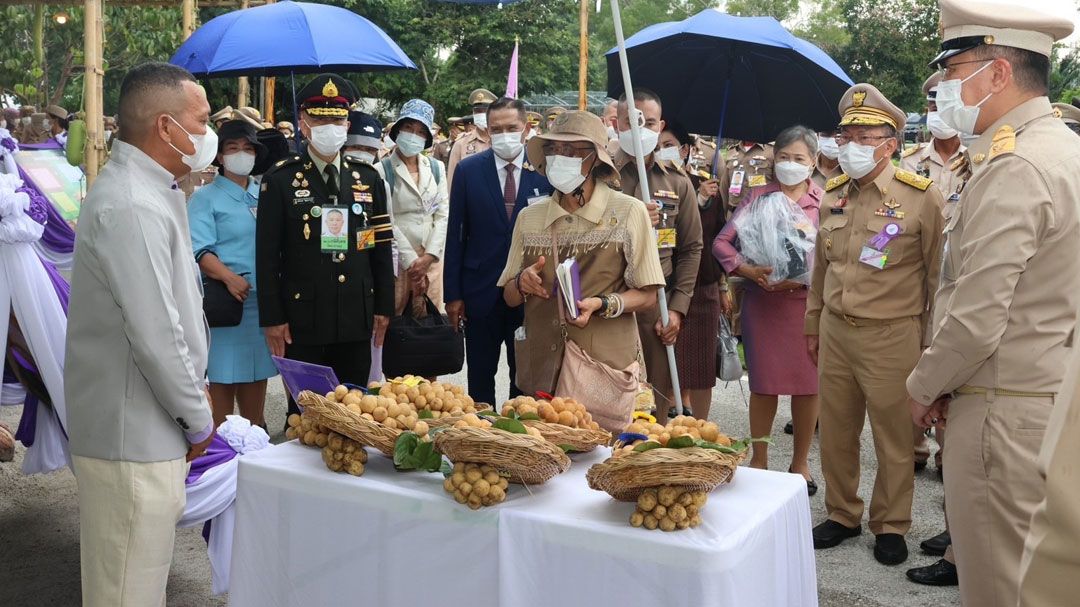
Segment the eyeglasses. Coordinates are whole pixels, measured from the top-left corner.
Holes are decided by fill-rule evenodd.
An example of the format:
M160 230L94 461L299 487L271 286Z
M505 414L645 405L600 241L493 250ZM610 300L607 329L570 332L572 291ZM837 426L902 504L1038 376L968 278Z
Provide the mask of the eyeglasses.
M545 156L552 156L557 155L562 156L586 158L593 153L595 148L591 145L573 144L567 143L549 142L542 145L542 150Z
M861 145L872 145L872 142L893 138L893 136L887 135L865 135L852 138L845 135L838 135L833 138L838 145L844 145L853 141Z
M980 59L954 62L940 67L939 71L942 73L942 80L949 79L948 76L955 74L955 68L960 65L976 63L986 63L994 61L994 57L989 59Z

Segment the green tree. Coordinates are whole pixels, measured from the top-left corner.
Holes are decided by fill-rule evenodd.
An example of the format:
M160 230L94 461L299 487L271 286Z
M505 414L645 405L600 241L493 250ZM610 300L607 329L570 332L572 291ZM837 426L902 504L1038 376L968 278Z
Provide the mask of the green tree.
M743 16L770 16L780 21L784 21L795 15L799 8L799 0L727 0L725 9L729 14Z
M1073 98L1077 96L1080 88L1080 49L1075 48L1068 49L1060 45L1055 45L1051 59L1051 70L1049 82L1049 97L1052 102L1057 101L1072 103Z

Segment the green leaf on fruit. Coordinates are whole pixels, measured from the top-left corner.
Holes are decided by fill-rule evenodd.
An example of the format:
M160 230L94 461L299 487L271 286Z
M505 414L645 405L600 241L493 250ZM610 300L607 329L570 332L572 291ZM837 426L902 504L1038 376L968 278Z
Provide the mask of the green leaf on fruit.
M670 439L667 444L667 448L676 449L691 447L695 446L695 440L692 436L684 435L683 436L675 437Z
M426 408L421 410L418 414L418 419L433 419L433 414L431 410Z
M526 427L519 421L506 417L502 417L495 420L493 427L504 431L516 434L526 434L527 432Z
M530 413L522 415L517 418L522 421L537 421L541 420L538 414L534 413Z
M662 447L661 443L654 441L646 441L635 446L632 451L638 453L643 452Z

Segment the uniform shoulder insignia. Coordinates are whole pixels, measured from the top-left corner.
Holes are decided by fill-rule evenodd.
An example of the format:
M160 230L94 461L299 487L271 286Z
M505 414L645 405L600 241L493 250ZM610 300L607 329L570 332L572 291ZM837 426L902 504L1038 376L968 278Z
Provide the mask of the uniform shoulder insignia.
M902 169L897 169L895 173L895 179L923 191L927 190L933 182L931 179L919 175Z
M849 176L845 174L841 174L828 180L825 185L825 191L831 191L843 185L849 181Z
M345 155L344 158L347 164L352 164L366 166L373 166L357 157L350 155Z
M1012 153L1015 151L1016 139L1016 131L1009 125L1004 125L995 132L992 140L992 144L988 152L988 161L1000 155Z
M966 156L961 156L950 165L949 170L951 172L955 172L965 165L967 161Z
M902 153L902 157L907 157L912 155L916 153L921 149L921 145L916 145L908 148Z
M290 165L300 161L301 157L299 155L295 155L282 159L275 163L267 171L265 176L264 174L264 179L279 169L284 166Z

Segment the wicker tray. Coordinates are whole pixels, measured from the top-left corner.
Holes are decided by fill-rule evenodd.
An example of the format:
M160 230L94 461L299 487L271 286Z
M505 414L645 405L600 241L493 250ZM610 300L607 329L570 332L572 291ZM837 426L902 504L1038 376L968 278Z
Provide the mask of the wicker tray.
M679 449L658 448L640 453L631 453L618 457L613 457L591 467L586 476L590 488L606 492L619 501L635 501L646 488L670 485L693 491L711 491L723 483L730 482L739 464L745 457L745 452L740 454L726 454L715 450L697 447Z
M342 405L328 400L324 397L309 391L302 391L297 402L307 411L314 413L320 425L354 440L363 445L374 447L388 457L393 457L395 442L402 431L389 428L379 423L367 420L351 411Z
M546 440L558 446L566 445L576 452L591 452L595 447L610 444L612 440L612 434L605 430L597 430L574 428L560 424L534 420L523 420L522 423L538 430Z
M571 462L567 455L558 447L548 441L524 434L515 434L498 430L471 428L450 428L437 434L434 439L436 449L445 455L453 462L462 462L488 464L508 474L510 482L521 484L540 484L567 470Z

